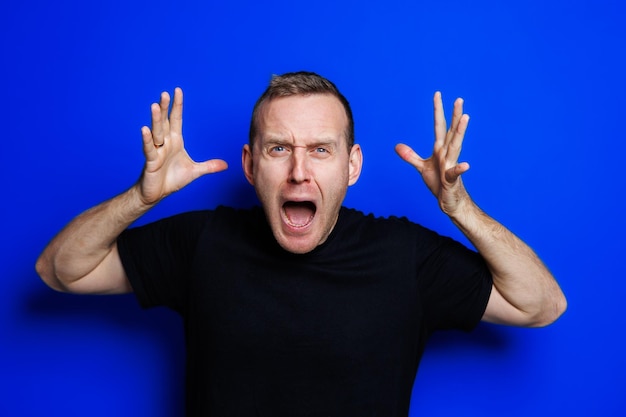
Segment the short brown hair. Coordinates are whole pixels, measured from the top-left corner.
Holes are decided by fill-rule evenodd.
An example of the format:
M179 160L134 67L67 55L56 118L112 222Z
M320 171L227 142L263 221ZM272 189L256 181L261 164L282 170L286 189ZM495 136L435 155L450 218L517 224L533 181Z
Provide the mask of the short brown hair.
M334 96L340 101L344 108L348 121L348 125L345 134L349 152L354 144L354 124L352 112L350 105L346 98L341 94L335 84L323 77L315 73L311 72L300 71L286 73L282 75L274 75L271 80L267 88L257 101L254 107L251 120L249 132L249 146L253 149L253 143L258 131L257 122L259 110L262 104L276 98L298 95L327 94Z

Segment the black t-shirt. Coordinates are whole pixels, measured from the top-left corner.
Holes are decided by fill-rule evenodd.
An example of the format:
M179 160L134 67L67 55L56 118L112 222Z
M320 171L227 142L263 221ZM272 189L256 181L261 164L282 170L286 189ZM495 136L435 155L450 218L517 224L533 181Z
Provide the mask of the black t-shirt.
M122 262L138 299L143 307L167 306L179 312L184 319L187 343L187 404L189 416L407 416L413 381L428 335L434 330L455 328L469 331L478 323L484 313L493 283L482 257L458 243L402 218L378 218L342 207L337 224L326 242L305 255L287 253L276 243L261 209L239 210L219 206L216 210L185 213L124 232L117 243Z

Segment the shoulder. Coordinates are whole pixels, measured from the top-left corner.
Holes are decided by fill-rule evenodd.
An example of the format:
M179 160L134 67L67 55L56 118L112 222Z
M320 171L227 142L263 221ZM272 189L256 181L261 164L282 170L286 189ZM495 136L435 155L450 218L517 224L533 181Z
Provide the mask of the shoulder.
M219 206L214 209L183 212L161 220L161 222L184 223L193 223L197 225L204 223L211 223L224 224L254 221L258 218L262 211L258 207L248 208L237 208L226 206Z
M121 237L123 241L130 236L139 236L149 239L159 235L177 235L196 236L207 230L237 227L237 224L244 228L247 223L254 222L255 213L255 209L240 209L224 206L220 206L214 209L189 211L176 214L148 223L136 225L124 231Z
M265 224L265 216L261 207L257 206L249 208L238 208L226 206L218 206L217 208L209 212L210 214L208 220L216 226L222 226L231 228L244 229L252 227L257 227L261 224Z
M401 235L408 234L414 236L417 234L423 234L435 236L438 234L412 221L406 217L392 216L379 216L372 213L366 214L361 211L350 208L342 207L338 223L341 228L356 230L369 233L383 233L388 234L393 233L397 233Z
M336 229L336 237L345 242L354 241L355 244L362 245L366 243L370 246L389 251L400 250L404 251L425 250L429 251L438 246L442 245L447 239L435 232L405 217L391 216L379 216L371 213L367 214L355 209L342 207Z

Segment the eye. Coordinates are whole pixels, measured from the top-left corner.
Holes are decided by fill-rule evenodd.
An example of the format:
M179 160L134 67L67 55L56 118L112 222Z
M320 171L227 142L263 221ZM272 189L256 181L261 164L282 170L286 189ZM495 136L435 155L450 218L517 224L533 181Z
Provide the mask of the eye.
M318 159L324 159L330 157L332 153L332 149L330 147L326 146L317 146L312 149L312 156Z
M280 145L274 145L276 146L272 146L268 149L268 153L271 155L280 155L285 153L286 152L286 148L284 146Z

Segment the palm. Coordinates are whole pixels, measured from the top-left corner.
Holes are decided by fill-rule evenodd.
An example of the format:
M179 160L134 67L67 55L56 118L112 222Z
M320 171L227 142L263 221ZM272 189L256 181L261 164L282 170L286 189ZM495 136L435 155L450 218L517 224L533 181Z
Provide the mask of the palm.
M183 97L181 88L176 88L174 99L171 111L168 116L170 100L169 93L162 93L160 103L155 103L151 106L152 118L152 131L147 127L142 127L142 134L146 161L140 184L142 196L146 202L152 204L172 193L179 190L194 180L203 175L220 171L227 168L226 162L218 159L211 160L199 163L192 160L185 149L182 134L182 111Z
M469 116L462 114L462 100L458 98L455 102L452 122L448 130L446 123L440 93L435 93L434 100L435 142L432 156L426 160L422 158L408 146L403 144L397 144L396 151L400 157L415 167L420 173L425 183L432 193L436 196L443 211L449 214L456 209L461 199L465 198L467 194L463 186L460 176L470 168L468 163L458 163L462 143L469 119Z

